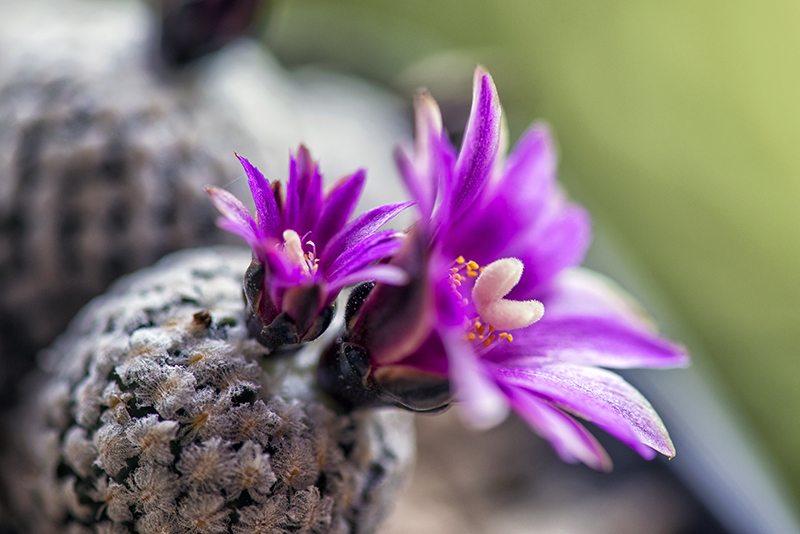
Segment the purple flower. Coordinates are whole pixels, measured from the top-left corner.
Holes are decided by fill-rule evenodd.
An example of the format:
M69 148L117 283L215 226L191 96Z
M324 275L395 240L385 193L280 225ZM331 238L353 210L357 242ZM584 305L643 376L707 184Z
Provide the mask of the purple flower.
M363 169L343 178L324 193L319 168L303 145L290 160L290 170L285 199L282 194L279 180L270 184L248 160L237 155L245 170L256 207L256 219L252 217L246 207L228 191L208 186L207 191L213 203L223 215L218 221L220 227L245 239L253 250L254 260L245 277L245 292L250 310L248 325L258 340L270 348L314 339L327 327L333 315L333 302L341 289L370 279L386 284L405 284L408 278L399 267L377 263L396 253L402 244L403 235L389 230L377 231L389 220L413 203L393 204L372 209L348 224L360 196L366 177Z
M569 462L581 461L596 469L610 469L610 460L600 445L573 415L596 424L649 459L657 452L673 457L674 449L663 423L645 398L619 376L603 368L687 366L689 358L681 348L662 339L629 299L602 277L577 267L590 241L590 219L583 209L567 200L556 182L556 157L547 128L541 125L530 127L507 158L503 157L505 139L496 88L488 72L476 69L472 108L460 152L455 150L443 132L438 106L427 93L416 99L417 140L413 150L397 150L397 163L422 216L392 263L406 270L411 282L401 287L382 284L354 292L341 345L323 356L323 365L350 379L343 386L321 371L319 380L346 405L394 403L416 410L435 410L457 399L467 422L481 429L499 423L511 408L516 411Z

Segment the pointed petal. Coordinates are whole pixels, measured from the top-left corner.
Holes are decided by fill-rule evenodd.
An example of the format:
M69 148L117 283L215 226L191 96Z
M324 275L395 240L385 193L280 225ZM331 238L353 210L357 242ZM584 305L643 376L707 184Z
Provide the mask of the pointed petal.
M565 363L549 363L533 367L499 367L492 370L499 382L526 389L604 429L647 459L654 458L654 450L670 457L674 456L675 450L663 423L649 402L634 388L615 373L595 367Z
M320 254L320 268L324 272L328 272L334 262L349 249L355 247L361 242L367 239L388 221L399 213L413 204L413 201L404 203L392 204L371 209L352 222L333 237Z
M314 242L318 250L323 250L331 238L343 228L351 216L357 204L366 180L366 171L359 170L353 174L341 179L328 191L323 210L318 219L312 232Z
M297 155L290 157L290 172L287 187L287 194L284 227L295 230L301 237L312 229L322 207L322 178L317 165L313 160L307 148L302 145L298 148Z
M411 195L418 203L418 208L423 219L429 219L433 209L440 177L437 168L437 158L435 152L438 148L438 142L442 136L442 120L440 111L437 104L430 94L426 92L419 92L415 98L414 104L415 116L415 146L412 156L399 147L395 153L395 158L402 177Z
M501 135L501 108L494 83L490 75L482 67L478 67L475 72L472 107L455 170L457 182L450 208L450 216L455 219L462 214L472 203L490 175L497 156Z
M533 212L539 212L541 206L548 201L556 182L556 171L557 159L549 129L546 125L540 123L534 125L523 134L506 160L503 169L502 179L496 186L504 192L513 192L513 198L518 205L525 206Z
M345 276L337 279L329 285L329 293L334 294L339 292L345 287L355 285L362 282L369 281L395 286L406 285L409 281L409 276L400 268L396 266L383 264L369 266L355 271Z
M439 332L447 354L449 376L455 397L459 404L459 415L464 423L470 427L479 430L489 429L501 423L509 413L509 404L503 392L497 385L481 363L469 344L462 340L460 331L448 329Z
M656 330L654 322L634 299L612 280L596 272L579 267L562 271L555 279L551 288L546 295L548 317L552 319L570 317L594 317L615 320L647 333L655 334Z
M544 318L534 325L514 332L514 341L488 353L486 357L500 364L517 366L536 365L543 361L565 362L614 368L663 368L684 367L689 364L689 359L683 348L651 334L630 327L617 321L592 317L569 317L561 319L549 317L546 302Z
M249 186L254 200L259 226L265 235L276 239L280 237L282 230L281 226L280 213L270 184L264 177L260 171L255 167L245 158L236 154L248 177Z
M513 408L537 433L549 441L561 458L568 463L574 463L581 462L594 469L606 472L611 471L612 463L607 453L594 437L579 423L573 418L522 388L505 385L504 387Z
M240 236L248 242L251 246L259 240L259 232L256 224L246 207L230 192L214 186L207 186L206 191L211 201L223 216L217 223L222 229Z
M324 271L326 278L331 281L338 277L345 276L374 262L391 257L401 248L404 235L391 231L385 231L373 235L344 251L328 269Z

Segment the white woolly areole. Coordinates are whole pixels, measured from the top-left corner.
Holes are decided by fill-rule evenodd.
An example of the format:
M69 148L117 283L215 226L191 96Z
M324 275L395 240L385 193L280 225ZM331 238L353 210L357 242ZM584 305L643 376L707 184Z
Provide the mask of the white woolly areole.
M478 277L472 290L472 298L476 308L482 320L500 330L508 331L529 326L542 318L544 314L544 305L537 300L519 301L507 300L503 298L517 285L520 280L524 267L523 263L518 258L502 258L486 266Z

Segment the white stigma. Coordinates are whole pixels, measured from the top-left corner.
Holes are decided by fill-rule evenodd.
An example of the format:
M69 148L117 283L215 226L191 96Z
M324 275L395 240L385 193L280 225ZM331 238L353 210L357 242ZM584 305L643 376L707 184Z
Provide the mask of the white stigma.
M524 266L522 262L515 258L503 258L492 263L485 267L478 277L472 290L472 300L482 320L490 324L498 330L507 331L526 327L540 320L544 314L544 307L542 303L535 300L521 301L508 300L504 298L520 281Z
M306 274L311 273L305 260L302 245L299 236L295 231L290 229L283 232L284 246L284 251L292 264L301 266Z

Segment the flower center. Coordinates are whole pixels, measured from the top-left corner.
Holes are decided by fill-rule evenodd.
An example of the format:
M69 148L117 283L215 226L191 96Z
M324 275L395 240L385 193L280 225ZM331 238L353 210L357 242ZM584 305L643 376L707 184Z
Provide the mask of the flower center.
M312 276L317 273L319 260L316 256L315 244L310 240L305 243L310 246L309 252L304 252L300 237L296 231L290 229L283 232L284 246L284 251L291 263L300 267L305 275Z
M521 301L509 300L504 298L520 281L524 266L522 262L515 258L503 258L481 268L475 261L466 261L461 255L455 262L457 266L451 268L449 275L451 286L458 295L463 306L473 304L478 314L477 318L465 320L464 340L481 342L485 348L496 340L505 339L510 342L514 340L510 331L529 326L542 318L544 314L544 305L536 300ZM476 279L470 291L470 298L464 297L460 287L472 278Z

